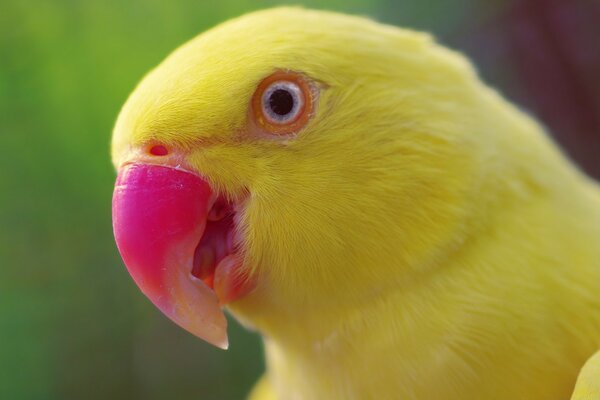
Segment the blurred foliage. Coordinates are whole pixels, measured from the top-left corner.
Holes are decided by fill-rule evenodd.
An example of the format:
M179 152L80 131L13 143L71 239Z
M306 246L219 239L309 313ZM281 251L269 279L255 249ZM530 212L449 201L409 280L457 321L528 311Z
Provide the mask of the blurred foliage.
M111 237L110 204L114 175L108 148L112 125L123 102L140 78L178 45L219 22L249 11L283 3L274 1L226 0L221 2L137 0L97 0L15 1L0 0L0 197L0 399L188 399L242 399L264 368L259 338L231 321L229 352L215 349L170 323L141 295L124 269ZM500 2L491 2L485 7L474 8L475 0L433 1L310 0L303 5L373 16L383 21L432 31L458 46L468 30L463 22L498 12Z

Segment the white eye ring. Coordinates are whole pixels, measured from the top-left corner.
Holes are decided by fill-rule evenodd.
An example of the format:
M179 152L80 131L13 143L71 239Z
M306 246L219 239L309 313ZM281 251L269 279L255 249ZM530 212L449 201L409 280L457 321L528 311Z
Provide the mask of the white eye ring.
M300 115L304 105L304 96L300 87L294 82L281 80L274 82L267 87L264 91L261 99L261 103L263 114L270 123L279 125L288 124L296 120Z

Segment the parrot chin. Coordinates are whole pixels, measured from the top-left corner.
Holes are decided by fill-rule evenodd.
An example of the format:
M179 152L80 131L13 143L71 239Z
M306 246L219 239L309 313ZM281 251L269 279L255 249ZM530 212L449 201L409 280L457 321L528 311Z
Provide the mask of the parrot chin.
M176 323L193 334L222 349L228 348L227 323L221 306L243 296L253 289L255 282L240 272L242 263L236 251L235 238L234 206L223 197L216 194L203 178L178 166L131 163L123 166L119 171L113 195L113 229L119 251L130 274L143 293L165 314Z

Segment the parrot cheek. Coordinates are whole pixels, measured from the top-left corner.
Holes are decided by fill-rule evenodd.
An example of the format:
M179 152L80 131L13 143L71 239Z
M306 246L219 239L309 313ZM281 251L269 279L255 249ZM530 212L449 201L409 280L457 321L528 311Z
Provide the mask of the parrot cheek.
M240 279L240 263L234 251L233 240L233 217L213 192L207 182L195 174L169 166L142 164L129 164L120 169L113 196L113 226L116 242L124 262L130 274L143 293L165 314L184 329L218 347L225 349L228 345L226 320L220 305L239 298L254 287L251 279Z

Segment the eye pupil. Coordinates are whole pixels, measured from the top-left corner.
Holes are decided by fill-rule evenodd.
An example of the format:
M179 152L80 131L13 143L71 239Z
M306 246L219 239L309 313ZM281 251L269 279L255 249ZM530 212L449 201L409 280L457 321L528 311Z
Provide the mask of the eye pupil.
M292 94L288 91L284 89L277 89L270 95L269 100L269 105L272 111L277 115L284 116L288 114L293 110L294 106L294 98Z

